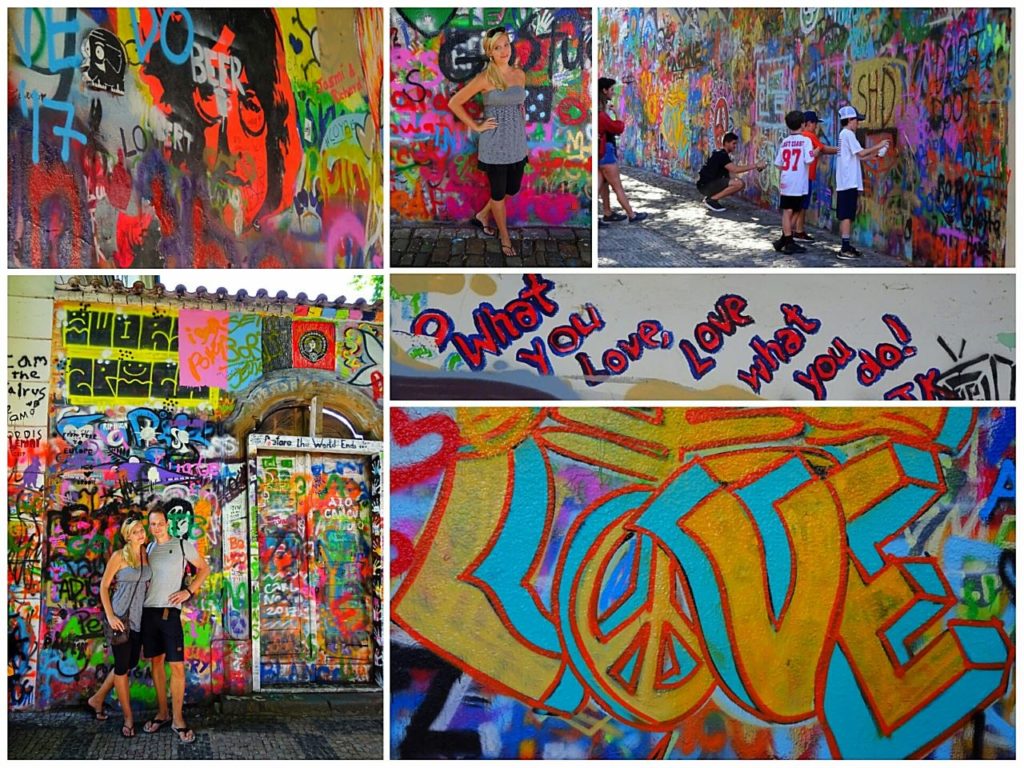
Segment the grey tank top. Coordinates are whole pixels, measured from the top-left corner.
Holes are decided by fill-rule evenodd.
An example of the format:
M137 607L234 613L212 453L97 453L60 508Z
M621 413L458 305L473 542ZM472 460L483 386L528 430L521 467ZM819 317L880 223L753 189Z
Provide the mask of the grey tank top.
M151 568L147 565L143 565L140 569L126 566L117 571L115 587L111 602L114 613L120 617L128 612L130 629L136 631L141 631L141 616L148 585L152 576Z
M484 118L494 118L498 124L495 129L478 133L478 160L488 164L509 164L521 161L528 156L525 120L523 114L523 105L526 99L526 89L522 86L512 86L503 90L494 89L483 93Z

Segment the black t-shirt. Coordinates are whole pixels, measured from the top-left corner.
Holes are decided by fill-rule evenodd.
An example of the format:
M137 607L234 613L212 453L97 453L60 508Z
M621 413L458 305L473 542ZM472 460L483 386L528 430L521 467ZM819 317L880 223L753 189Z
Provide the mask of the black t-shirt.
M722 177L730 176L726 166L732 162L729 153L724 149L718 149L711 155L700 170L697 182L700 186Z

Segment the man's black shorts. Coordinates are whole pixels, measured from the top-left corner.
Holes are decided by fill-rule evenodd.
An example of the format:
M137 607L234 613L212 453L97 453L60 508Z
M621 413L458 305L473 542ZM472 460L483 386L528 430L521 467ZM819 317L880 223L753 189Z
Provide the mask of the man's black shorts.
M184 637L179 608L143 608L142 623L143 656L148 659L165 653L167 662L184 661Z
M856 218L858 204L859 190L855 189L848 189L837 191L837 209L836 218L840 220Z
M803 210L804 196L802 195L797 196L781 195L779 206L780 210L786 210L799 211Z

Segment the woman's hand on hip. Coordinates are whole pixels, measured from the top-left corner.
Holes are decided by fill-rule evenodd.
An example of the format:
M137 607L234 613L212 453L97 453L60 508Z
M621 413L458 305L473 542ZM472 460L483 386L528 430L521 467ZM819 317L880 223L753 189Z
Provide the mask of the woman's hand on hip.
M493 118L488 118L483 121L475 124L474 130L479 133L495 129L499 123Z

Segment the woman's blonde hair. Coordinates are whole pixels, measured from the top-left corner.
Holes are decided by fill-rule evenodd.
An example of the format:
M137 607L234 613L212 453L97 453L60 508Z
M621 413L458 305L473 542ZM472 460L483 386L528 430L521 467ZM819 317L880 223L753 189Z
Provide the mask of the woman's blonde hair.
M481 42L482 50L488 61L484 69L484 74L487 79L496 89L505 90L508 86L500 72L492 57L492 51L497 40L503 35L511 42L511 39L504 27L496 27L487 31L484 35Z
M134 515L127 518L122 524L120 531L124 544L121 550L122 559L129 567L138 568L140 565L139 551L132 546L130 539L131 534L135 527L143 525L142 520L137 516Z

